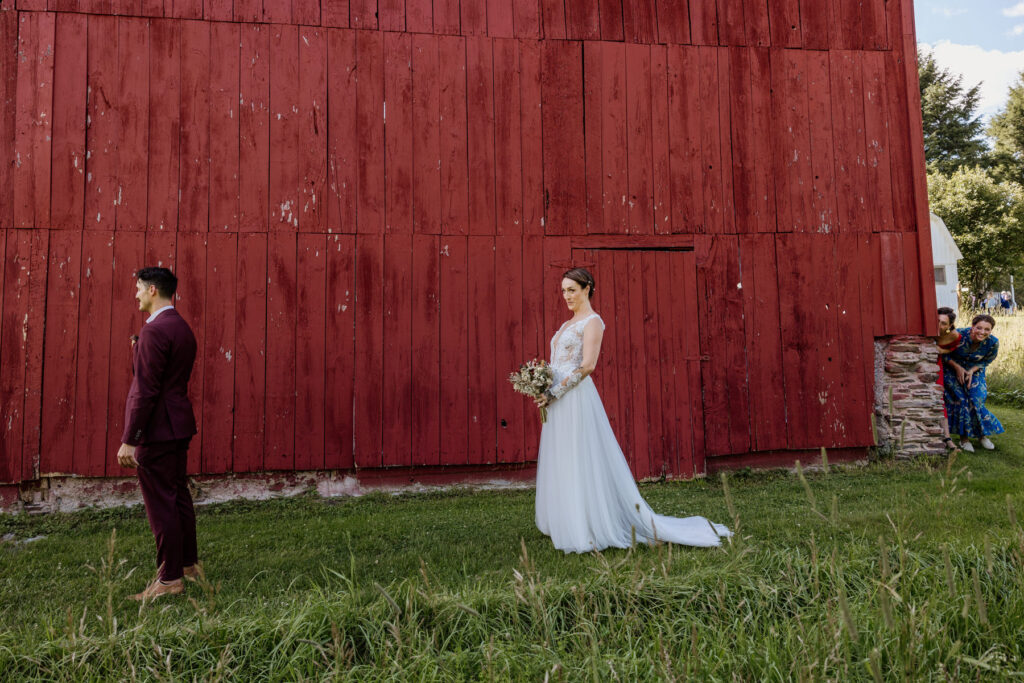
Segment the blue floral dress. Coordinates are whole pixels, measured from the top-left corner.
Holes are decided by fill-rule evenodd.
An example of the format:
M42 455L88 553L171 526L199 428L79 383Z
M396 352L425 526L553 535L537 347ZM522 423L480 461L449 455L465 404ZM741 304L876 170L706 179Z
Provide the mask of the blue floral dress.
M977 349L971 351L970 327L957 330L961 334L960 342L954 350L943 357L946 364L944 375L944 397L947 408L949 431L959 435L963 438L976 438L1001 433L1005 431L998 419L984 406L988 394L986 372L988 365L997 357L999 346L998 338L990 336L978 345ZM969 386L965 388L958 379L955 369L947 363L952 360L968 371L977 365L979 369L972 377Z

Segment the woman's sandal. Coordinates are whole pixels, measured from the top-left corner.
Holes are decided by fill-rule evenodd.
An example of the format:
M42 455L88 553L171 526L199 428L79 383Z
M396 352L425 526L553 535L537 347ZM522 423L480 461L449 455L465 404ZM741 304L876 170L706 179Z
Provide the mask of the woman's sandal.
M952 451L959 450L959 448L951 437L947 436L943 438L943 442L947 449L947 451Z

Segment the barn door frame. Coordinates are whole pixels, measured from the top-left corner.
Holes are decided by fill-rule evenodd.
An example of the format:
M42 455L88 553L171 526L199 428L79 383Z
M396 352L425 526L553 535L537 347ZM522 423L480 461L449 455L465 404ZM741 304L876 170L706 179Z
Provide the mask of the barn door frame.
M614 370L617 374L614 386L620 395L623 382L630 378L634 386L641 385L649 403L640 411L626 410L619 395L601 395L620 442L638 479L664 476L691 478L705 473L704 421L700 363L707 358L701 355L698 321L696 256L692 236L674 236L609 236L572 239L560 256L569 256L548 260L548 268L555 280L569 267L593 266L598 284L595 309L601 310L602 304L613 306L604 348L611 348L616 356L619 344L628 343L632 352L629 367L603 365L603 372ZM654 296L668 301L671 308L663 320L669 323L668 332L652 331L645 325L659 311L648 303ZM629 281L649 268L655 269L654 278L637 292L601 283ZM672 378L682 377L684 381L672 381L669 393L662 381L668 375L659 369L670 368ZM651 404L649 382L659 382L658 401ZM658 356L657 369L645 360L649 348ZM610 263L613 268L625 269L610 276L601 273ZM617 299L630 292L630 300L620 307ZM631 340L635 334L643 335L643 343L638 345ZM627 328L621 325L623 308L627 310ZM639 312L628 311L630 305L640 302ZM650 430L653 419L661 426L656 430ZM665 298L664 291L673 292L674 296Z

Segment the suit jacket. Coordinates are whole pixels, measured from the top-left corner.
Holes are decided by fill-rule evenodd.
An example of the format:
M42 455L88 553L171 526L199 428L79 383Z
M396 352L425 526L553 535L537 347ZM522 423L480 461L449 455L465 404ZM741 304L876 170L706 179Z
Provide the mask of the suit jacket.
M126 403L125 428L122 437L122 443L132 445L189 438L197 432L195 418L187 391L197 352L196 340L187 322L172 308L160 314L154 321L143 326L133 350L133 378Z

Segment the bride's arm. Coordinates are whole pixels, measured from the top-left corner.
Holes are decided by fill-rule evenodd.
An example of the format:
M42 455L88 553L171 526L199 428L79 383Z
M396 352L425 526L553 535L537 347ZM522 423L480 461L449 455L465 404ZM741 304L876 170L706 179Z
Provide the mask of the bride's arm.
M595 318L585 325L583 337L583 355L581 365L578 367L557 385L552 387L549 392L554 399L560 398L567 392L588 376L594 371L599 356L603 335L604 328L600 320Z

